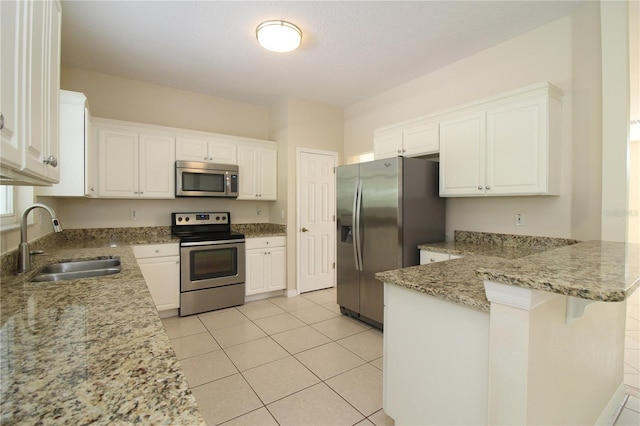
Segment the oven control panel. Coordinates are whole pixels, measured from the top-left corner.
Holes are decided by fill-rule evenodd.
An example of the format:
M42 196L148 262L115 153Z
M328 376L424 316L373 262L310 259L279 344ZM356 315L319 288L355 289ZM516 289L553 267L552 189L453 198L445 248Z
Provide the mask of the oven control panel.
M230 222L229 216L230 216L229 212L192 212L188 213L172 213L173 225L177 226L184 225L210 225L215 224L228 225Z

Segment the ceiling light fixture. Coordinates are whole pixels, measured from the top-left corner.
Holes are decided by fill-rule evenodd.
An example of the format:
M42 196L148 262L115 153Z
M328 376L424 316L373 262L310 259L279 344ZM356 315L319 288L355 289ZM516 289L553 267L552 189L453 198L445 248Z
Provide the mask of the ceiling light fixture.
M289 52L298 48L301 42L302 34L301 30L295 25L289 22L280 20L272 20L261 23L256 29L256 37L260 45L269 50L276 52Z

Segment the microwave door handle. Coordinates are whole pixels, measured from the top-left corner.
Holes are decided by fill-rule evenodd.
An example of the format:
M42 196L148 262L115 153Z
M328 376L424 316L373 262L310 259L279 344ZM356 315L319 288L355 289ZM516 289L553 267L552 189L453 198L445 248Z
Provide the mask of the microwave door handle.
M231 194L231 183L230 172L225 172L226 186L226 194L229 195Z

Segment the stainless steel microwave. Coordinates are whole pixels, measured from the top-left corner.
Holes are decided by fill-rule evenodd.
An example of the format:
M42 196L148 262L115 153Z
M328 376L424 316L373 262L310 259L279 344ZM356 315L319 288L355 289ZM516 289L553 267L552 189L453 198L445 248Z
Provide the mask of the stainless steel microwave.
M191 196L206 197L218 197L237 198L238 194L239 175L237 165L221 164L215 164L203 162L180 161L176 161L176 196L187 197Z

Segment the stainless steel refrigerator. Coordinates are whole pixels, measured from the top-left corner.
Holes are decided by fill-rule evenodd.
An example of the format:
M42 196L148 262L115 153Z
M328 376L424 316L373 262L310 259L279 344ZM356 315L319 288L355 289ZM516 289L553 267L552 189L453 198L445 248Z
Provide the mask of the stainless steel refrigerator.
M343 312L380 328L383 324L383 284L373 276L377 272L401 268L419 264L419 251L417 246L422 243L445 241L445 201L438 196L438 163L421 159L397 157L364 163L337 167L337 300Z

